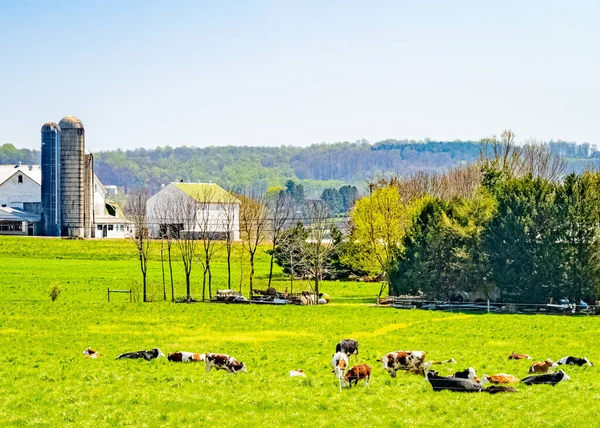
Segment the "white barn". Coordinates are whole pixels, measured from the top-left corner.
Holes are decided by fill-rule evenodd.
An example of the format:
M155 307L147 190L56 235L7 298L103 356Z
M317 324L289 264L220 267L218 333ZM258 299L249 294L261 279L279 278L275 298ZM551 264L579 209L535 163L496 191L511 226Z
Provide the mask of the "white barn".
M229 234L234 241L240 240L239 217L240 201L231 194L219 186L213 183L170 183L150 198L147 203L147 220L149 231L152 237L158 238L168 230L197 235L209 233L216 239L225 239Z
M0 234L7 235L36 235L40 234L41 194L41 165L24 165L20 163L16 165L0 165Z
M126 218L119 205L107 199L108 191L94 174L94 224L96 229L95 234L95 238L125 238L131 236L133 232L133 223Z

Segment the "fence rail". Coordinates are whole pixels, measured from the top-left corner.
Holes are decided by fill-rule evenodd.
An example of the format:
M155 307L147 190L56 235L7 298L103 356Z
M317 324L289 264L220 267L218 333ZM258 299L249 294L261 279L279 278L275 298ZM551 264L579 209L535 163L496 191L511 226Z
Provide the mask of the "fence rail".
M108 288L107 289L107 294L108 302L110 302L110 294L113 293L125 293L129 294L130 301L134 300L133 299L133 294L131 289L127 290L112 290Z
M398 309L411 309L434 310L449 312L470 312L493 313L522 314L542 314L565 315L600 315L600 305L552 304L553 303L542 304L516 303L484 301L486 302L456 302L426 299L418 297L396 296L388 296L390 297L378 300L378 306L392 307Z

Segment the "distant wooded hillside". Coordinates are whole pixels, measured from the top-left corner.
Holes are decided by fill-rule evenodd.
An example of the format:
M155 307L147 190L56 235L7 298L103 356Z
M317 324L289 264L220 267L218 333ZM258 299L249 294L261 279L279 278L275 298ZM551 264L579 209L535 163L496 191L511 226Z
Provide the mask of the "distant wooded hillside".
M479 156L479 143L472 141L458 141L448 142L401 140L387 140L371 144L364 140L353 143L316 144L308 147L261 147L233 146L198 148L190 147L158 147L154 149L143 149L94 152L96 172L102 182L129 188L147 186L152 193L168 182L181 180L190 181L215 182L226 188L257 192L263 192L270 187L283 185L288 180L293 180L303 185L308 197L318 197L325 188L338 188L345 184L355 184L362 188L366 179L382 174L394 174L409 175L419 171L444 171L459 164L471 162ZM560 141L551 141L547 143L551 150L566 157L569 170L578 172L588 165L600 166L600 154L593 145ZM0 145L0 164L18 163L40 163L40 151L19 149L10 144Z

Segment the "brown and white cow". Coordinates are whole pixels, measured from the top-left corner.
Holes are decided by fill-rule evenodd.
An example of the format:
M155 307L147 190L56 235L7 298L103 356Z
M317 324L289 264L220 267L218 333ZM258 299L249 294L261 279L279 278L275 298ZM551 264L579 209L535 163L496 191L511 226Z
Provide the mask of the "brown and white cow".
M99 353L98 352L91 349L92 348L87 348L87 349L83 351L83 356L84 354L85 358L97 359L99 357Z
M352 387L352 381L357 386L358 381L364 379L367 387L369 386L369 382L371 379L371 366L367 364L361 364L354 366L348 370L344 377L344 386Z
M307 377L302 369L297 369L295 370L290 370L289 372L289 376L292 377Z
M332 370L339 382L339 387L341 391L343 384L343 379L347 369L349 365L349 360L347 355L343 352L338 352L332 356L331 365L333 370Z
M496 385L499 384L511 384L520 382L520 379L510 374L500 373L501 374L491 375L484 374L481 380L482 385L489 384L487 383Z
M205 361L206 354L193 353L189 352L178 352L174 353L168 353L168 361L175 362L201 362Z
M534 362L529 369L528 373L532 374L535 373L552 373L552 368L555 368L559 366L550 359L548 359L542 362Z
M234 357L224 354L220 354L207 353L205 356L206 369L206 373L210 372L213 367L217 370L223 370L227 371L228 375L232 373L237 374L237 372L242 372L246 373L246 367L244 363L237 361Z
M391 377L395 378L397 370L405 370L412 373L418 373L424 375L429 365L425 363L425 353L422 351L395 351L387 354L377 361L382 363L383 368L390 373Z
M508 360L515 360L528 359L532 359L532 357L526 354L519 354L514 352L509 355Z

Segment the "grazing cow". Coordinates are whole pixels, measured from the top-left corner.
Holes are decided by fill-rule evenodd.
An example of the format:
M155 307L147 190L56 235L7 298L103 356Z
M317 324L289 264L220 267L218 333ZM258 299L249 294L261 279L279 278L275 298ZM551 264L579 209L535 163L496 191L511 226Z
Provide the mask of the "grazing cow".
M455 392L479 392L483 390L483 387L474 381L469 379L465 379L459 378L438 376L436 373L431 371L427 373L427 379L430 383L434 391L438 391L447 390Z
M348 358L346 354L342 352L338 352L332 356L331 364L333 369L332 370L339 382L339 387L341 392L343 382L343 378L345 374L349 364Z
M492 386L484 388L481 392L491 393L489 394L504 393L515 393L519 392L514 388L509 386L504 386L492 385Z
M586 358L579 358L570 356L559 359L557 362L558 365L575 365L580 366L580 367L585 365L590 366L595 366Z
M561 381L570 380L570 377L562 370L557 371L559 372L554 373L539 375L529 376L521 380L521 382L527 385L542 384L548 384L554 386Z
M493 385L502 384L510 384L517 383L521 380L514 376L509 374L501 373L502 374L490 375L484 374L481 381L481 385L490 384L495 384Z
M530 374L537 373L552 373L551 369L559 366L551 360L549 359L546 360L542 362L534 362L529 369L528 373Z
M361 364L354 366L348 370L344 377L344 386L349 385L347 386L351 387L353 381L356 386L358 381L365 378L365 384L368 388L369 384L369 380L371 380L371 366L367 364Z
M99 357L99 353L98 352L91 349L92 348L87 348L87 349L83 351L83 356L84 354L85 358L97 359Z
M527 359L531 359L533 358L526 354L522 354L514 353L514 352L509 355L508 360L516 360Z
M289 372L289 376L292 377L307 377L302 369L297 369L295 370L290 370Z
M428 366L424 363L425 357L425 353L422 351L395 351L387 354L377 361L382 363L383 368L390 373L391 377L395 378L397 370L404 370L415 373L424 374Z
M476 371L474 368L470 367L467 369L455 373L450 377L457 378L467 379L471 380L476 381L478 380L477 376Z
M358 360L358 342L353 339L344 339L337 344L335 352L337 353L342 352L349 357L354 353L357 362Z
M206 373L210 372L213 367L217 370L226 370L229 376L232 373L237 374L237 372L242 372L247 373L245 364L236 360L235 358L225 354L215 354L207 353L205 357L206 369Z
M205 354L201 354L188 352L178 352L174 353L168 353L168 361L175 362L203 362L205 359Z
M121 354L117 359L138 359L142 358L148 361L160 357L165 357L161 350L157 348L153 348L152 350L148 351L140 351Z

